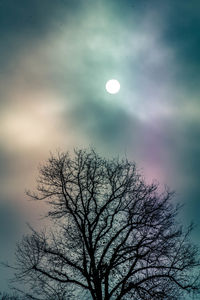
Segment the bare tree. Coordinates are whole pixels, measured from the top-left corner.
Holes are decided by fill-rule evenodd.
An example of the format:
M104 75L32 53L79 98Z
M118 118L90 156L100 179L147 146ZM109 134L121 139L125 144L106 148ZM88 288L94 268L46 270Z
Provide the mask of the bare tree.
M52 220L48 224L49 230L38 232L32 229L31 234L24 237L17 247L17 279L26 282L30 285L33 292L40 293L53 290L63 293L63 298L55 297L51 299L88 299L101 300L142 299L146 300L159 299L180 299L180 295L186 292L199 292L199 286L196 269L199 265L198 254L198 249L190 243L188 236L191 228L184 232L175 220L179 207L172 204L172 193L167 190L159 194L158 184L154 183L149 185L145 183L141 175L137 172L135 164L127 160L114 159L110 160L102 158L94 151L76 150L72 158L67 154L52 155L46 164L41 167L38 182L37 194L28 192L29 196L36 200L46 200L51 207L47 216Z

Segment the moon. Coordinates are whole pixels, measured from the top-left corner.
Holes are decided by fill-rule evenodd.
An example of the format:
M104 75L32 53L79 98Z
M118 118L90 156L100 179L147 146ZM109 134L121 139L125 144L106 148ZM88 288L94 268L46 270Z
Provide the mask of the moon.
M107 92L111 94L115 94L119 92L120 88L120 84L118 80L114 79L110 79L112 80L108 80L106 84L106 88Z

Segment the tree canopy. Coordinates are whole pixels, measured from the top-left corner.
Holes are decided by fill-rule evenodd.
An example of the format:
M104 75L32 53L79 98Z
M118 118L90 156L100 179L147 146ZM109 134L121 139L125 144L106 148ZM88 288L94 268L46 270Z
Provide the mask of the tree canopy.
M157 183L147 184L137 170L135 163L125 159L104 159L93 150L75 150L72 156L68 153L52 155L46 163L41 167L38 182L37 193L28 193L35 201L47 201L50 208L47 216L51 221L47 223L48 230L36 231L32 229L30 234L25 236L18 245L16 253L17 261L17 267L16 278L28 284L33 293L40 295L40 300L44 294L44 299L75 299L112 300L131 299L135 300L170 299L180 299L180 295L186 292L199 292L199 285L196 270L199 265L198 250L188 239L190 228L184 232L175 220L179 207L174 205L172 201L174 195L167 189L160 193Z

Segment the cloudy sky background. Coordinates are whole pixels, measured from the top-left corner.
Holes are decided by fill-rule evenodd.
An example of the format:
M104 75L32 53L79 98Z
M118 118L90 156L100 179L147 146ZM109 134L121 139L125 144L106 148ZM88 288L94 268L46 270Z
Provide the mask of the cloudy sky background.
M182 0L134 0L70 0L17 0L0 0L0 7L0 178L0 256L2 260L12 260L16 241L26 230L26 221L38 225L43 206L28 201L24 193L25 189L34 187L38 164L48 158L50 151L63 150L71 150L75 147L95 147L100 154L111 156L125 156L135 161L148 182L156 178L162 185L166 184L176 191L176 200L185 204L180 218L185 225L193 221L198 225L191 238L200 245L200 222L199 218L200 206L199 188L200 168L200 96L199 73L200 61L199 55L200 35L199 0L186 1ZM113 78L120 80L121 90L117 95L109 95L105 89L106 80ZM0 268L0 290L8 289L7 280L8 272Z

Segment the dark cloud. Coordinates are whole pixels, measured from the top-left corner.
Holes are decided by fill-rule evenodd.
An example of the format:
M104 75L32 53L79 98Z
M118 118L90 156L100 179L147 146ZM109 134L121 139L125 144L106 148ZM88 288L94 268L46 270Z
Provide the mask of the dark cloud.
M17 2L14 0L1 0L0 5L1 8L0 13L0 25L1 23L0 31L4 36L8 35L26 35L27 38L39 37L45 32L52 30L56 22L62 24L64 16L63 15L63 9L65 12L65 16L71 13L75 13L81 10L81 8L83 1L57 0L46 0L42 1L38 0L33 1L31 0L20 0Z
M112 148L117 146L118 152L120 148L120 150L124 151L124 146L128 144L130 139L134 138L134 132L137 133L138 124L138 120L132 116L124 109L116 104L115 102L109 103L109 100L105 101L105 99L98 98L94 100L92 99L89 101L85 99L82 104L80 103L74 107L72 111L71 110L69 114L70 118L70 122L72 125L78 132L90 137L91 144L95 145L96 143L100 144L104 144Z
M63 23L67 22L68 18L71 19L71 16L77 14L81 11L82 1L80 0L76 1L64 0L46 0L42 1L36 0L20 0L16 2L15 0L1 0L0 5L0 28L1 42L0 53L1 73L14 67L20 53L20 51L28 51L48 35L48 33L58 29L58 28L62 29Z
M18 210L16 206L10 201L5 199L1 199L0 206L0 237L2 248L7 249L7 247L6 243L10 244L14 237L15 239L17 234L19 235L20 221L20 215Z
M183 61L181 63L195 64L199 59L198 51L198 47L200 43L200 37L199 28L200 24L199 13L200 5L199 1L193 0L189 2L177 1L168 1L168 8L165 12L165 18L169 23L165 25L165 29L163 33L164 35L164 39L167 39L167 42L171 44L176 49L178 58Z
M176 56L177 70L176 79L176 83L181 85L183 82L187 82L187 88L199 90L199 73L200 59L198 50L200 45L200 17L199 19L200 2L197 0L193 0L189 2L185 1L175 0L177 1L165 1L162 8L161 13L165 21L165 25L164 29L162 33L163 39L168 45L174 49L174 53Z
M0 241L1 245L0 250L0 287L1 291L8 289L9 279L11 279L13 271L1 264L4 263L9 263L11 266L14 262L14 253L13 249L15 248L16 242L18 242L21 237L22 231L22 222L21 215L19 211L14 202L7 199L1 195L0 202Z

